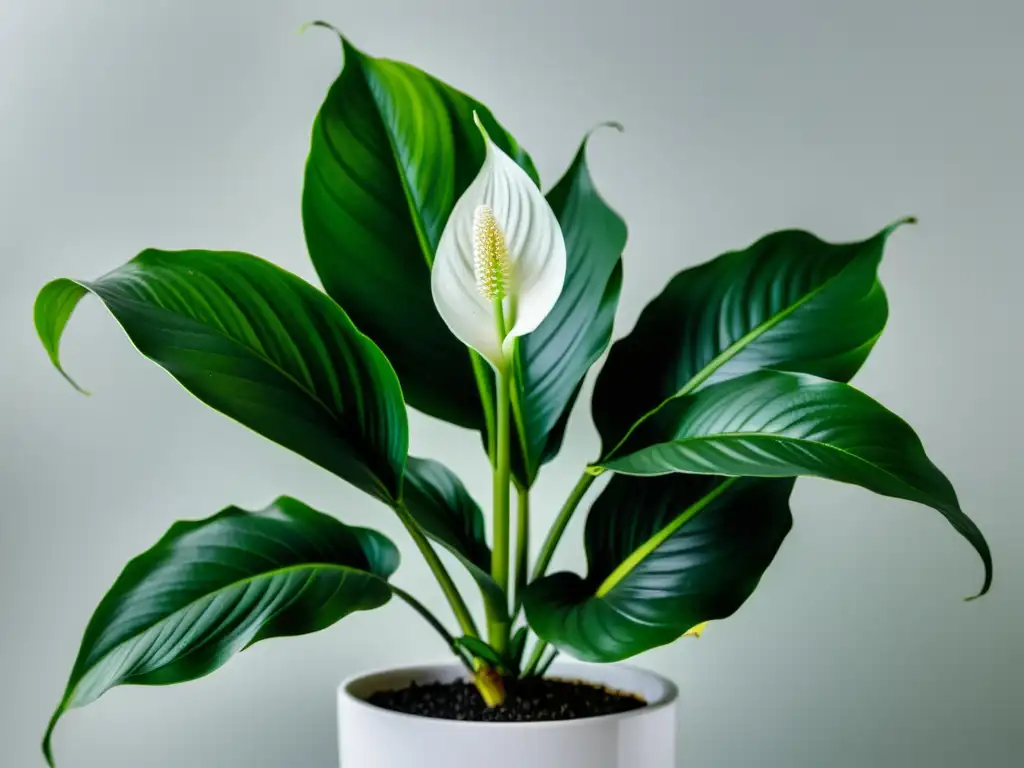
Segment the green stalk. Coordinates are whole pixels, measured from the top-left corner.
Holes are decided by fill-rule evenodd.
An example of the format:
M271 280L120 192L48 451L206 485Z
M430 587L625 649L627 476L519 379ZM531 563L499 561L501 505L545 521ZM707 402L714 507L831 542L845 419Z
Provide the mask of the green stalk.
M523 668L520 677L525 678L535 675L545 651L548 647L548 643L539 637L527 663Z
M546 661L541 664L536 673L538 677L544 677L559 654L558 649L552 649L552 652Z
M494 538L492 560L492 576L505 595L509 595L510 517L509 510L510 482L510 371L507 362L496 371L497 397L495 418L496 426L495 463L493 475L493 518ZM493 618L489 619L489 643L499 654L507 651L510 638L510 624ZM493 300L499 341L505 341L506 327L501 295Z
M532 580L536 580L543 576L551 560L555 550L572 516L580 502L596 478L593 474L584 472L564 504L550 530L543 544L532 574Z
M528 578L529 558L530 513L529 490L516 484L517 498L517 526L515 594L512 621L514 623L521 607Z
M471 675L475 675L475 670L473 665L467 657L461 647L456 643L455 639L433 613L428 610L421 602L409 593L394 585L390 585L392 593L405 602L414 610L441 636L452 651L466 667Z
M467 606L450 575L419 525L411 515L403 503L396 504L395 511L423 556L442 589L464 634L474 637L479 637L479 633L472 616Z

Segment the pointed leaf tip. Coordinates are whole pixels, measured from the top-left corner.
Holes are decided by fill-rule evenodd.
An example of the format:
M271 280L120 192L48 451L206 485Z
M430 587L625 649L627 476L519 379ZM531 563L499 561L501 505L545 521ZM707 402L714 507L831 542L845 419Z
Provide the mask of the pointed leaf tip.
M305 23L299 28L298 33L303 33L314 27L324 28L334 32L340 38L344 41L344 36L338 28L329 22L322 20L314 20Z
M587 133L587 139L597 131L603 128L610 128L615 130L620 133L625 133L625 128L623 124L617 121L605 121L600 123L599 123L590 129Z
M915 216L909 215L911 216L905 216L895 221L884 229L884 234L887 238L898 229L905 225L914 225L918 224L918 218Z

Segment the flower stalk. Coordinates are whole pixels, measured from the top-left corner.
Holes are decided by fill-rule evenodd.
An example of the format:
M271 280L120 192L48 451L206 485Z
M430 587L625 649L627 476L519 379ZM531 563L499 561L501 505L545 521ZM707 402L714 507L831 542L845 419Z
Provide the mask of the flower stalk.
M488 429L488 446L493 472L493 542L490 574L503 593L506 605L501 617L488 612L488 641L493 650L502 655L508 652L511 640L510 610L519 608L527 569L528 524L525 504L520 509L513 577L510 529L512 393L516 339L535 330L548 315L562 292L566 267L566 245L556 216L532 178L491 139L478 115L474 117L483 142L484 160L476 177L454 205L437 246L431 273L431 290L436 308L451 332L492 367L495 392L493 412L484 403ZM474 367L482 391L490 389L481 366ZM513 579L516 587L514 597L510 588Z

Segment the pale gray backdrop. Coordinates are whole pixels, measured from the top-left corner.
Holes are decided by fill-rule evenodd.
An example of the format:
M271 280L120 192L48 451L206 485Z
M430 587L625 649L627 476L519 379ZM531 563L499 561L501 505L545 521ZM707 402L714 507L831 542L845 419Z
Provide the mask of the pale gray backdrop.
M174 519L206 516L231 503L256 507L283 493L406 540L388 511L333 477L204 408L134 350L96 302L85 301L66 338L66 364L95 396L76 395L51 368L30 327L33 294L50 277L95 277L149 246L251 250L315 281L304 252L298 201L310 122L340 63L337 41L327 32L295 33L308 19L329 18L369 52L411 61L485 100L530 150L548 184L560 174L585 131L600 120L620 120L627 133L601 133L592 143L592 166L603 193L628 220L631 234L617 332L622 335L670 274L776 229L800 225L831 239L862 238L906 213L922 220L892 239L882 273L893 306L889 327L857 383L913 423L992 543L997 567L993 594L977 603L962 602L981 582L981 566L967 544L933 511L826 482L800 481L795 498L796 527L756 595L735 617L704 634L636 659L681 683L683 764L706 767L1013 766L1024 764L1024 565L1021 516L1020 311L1024 105L1021 98L1023 5L1015 0L698 1L457 1L1 0L0 5L0 573L0 766L41 766L37 742L62 689L89 614L128 558L151 545ZM61 766L327 768L335 765L333 691L340 677L362 668L437 658L444 649L401 604L394 604L311 637L268 642L241 655L209 679L167 689L118 689L88 709L71 713L56 735ZM438 453L487 499L488 473L476 437L414 413L412 449ZM547 521L597 444L586 407L578 409L561 460L545 469L536 493L537 525ZM397 579L446 612L418 556L410 551ZM556 565L580 564L579 525L570 531Z

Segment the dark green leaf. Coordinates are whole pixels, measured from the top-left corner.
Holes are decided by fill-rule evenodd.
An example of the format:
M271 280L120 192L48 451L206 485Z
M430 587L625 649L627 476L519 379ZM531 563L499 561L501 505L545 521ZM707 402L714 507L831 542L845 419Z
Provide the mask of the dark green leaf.
M496 618L507 618L507 597L491 576L491 552L487 543L482 511L457 476L441 463L433 460L409 457L405 475L404 503L410 514L428 537L445 547L465 566L480 588L491 615Z
M41 339L56 367L61 368L58 355L61 336L73 309L86 291L94 293L114 315L138 350L164 368L198 399L268 438L300 454L389 504L399 498L408 439L405 407L398 381L386 358L331 299L297 277L255 256L234 252L146 250L125 265L92 282L57 279L43 288L35 304L35 323Z
M557 573L532 584L524 600L530 624L542 638L578 658L598 662L617 661L673 641L701 622L729 617L753 591L792 525L788 502L794 479L733 481L700 475L671 475L655 478L614 477L590 510L585 533L589 570L586 580L570 573ZM725 482L731 486L717 492Z
M391 592L387 581L399 564L399 553L388 539L372 530L350 527L295 500L282 497L263 511L252 513L231 507L204 521L176 523L154 547L130 562L98 607L89 623L63 699L54 715L44 741L44 752L52 766L50 742L54 726L65 711L91 703L112 687L123 684L162 685L192 680L213 672L241 650L266 638L306 634L326 628L352 612L377 608L388 602Z
M764 368L804 372L839 381L848 381L864 361L885 326L888 305L876 274L887 238L903 220L865 241L851 244L829 244L804 231L784 231L766 236L745 250L725 254L705 264L680 272L644 310L631 334L615 343L596 383L592 412L603 442L602 455L608 455L639 419L670 398L698 391L702 387Z
M567 260L564 288L552 311L535 331L519 339L516 346L513 400L520 451L513 452L516 477L522 486L529 487L535 479L542 463L554 457L560 447L565 425L584 376L609 345L622 277L621 255L625 246L627 234L625 223L600 197L586 166L587 135L567 173L546 196L558 219L566 242Z
M482 138L472 119L476 110L493 141L535 177L532 161L482 104L410 65L368 56L343 39L344 69L331 88L314 124L302 202L303 220L309 253L326 290L351 316L359 327L378 343L396 368L409 404L429 414L466 427L484 429L485 423L476 376L481 376L483 391L490 395L491 370L480 361L475 375L468 350L447 330L434 305L430 288L430 267L438 240L454 204L479 170L485 153Z
M674 472L760 477L815 476L858 485L879 494L915 501L937 509L977 550L986 566L982 594L990 587L992 563L989 548L980 530L962 511L951 483L927 457L918 437L906 422L851 386L803 374L762 371L710 386L696 394L672 399L641 423L618 450L600 463L602 467L630 475L658 475Z

